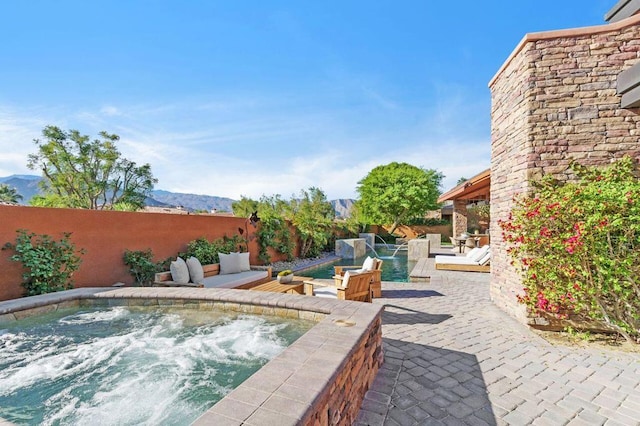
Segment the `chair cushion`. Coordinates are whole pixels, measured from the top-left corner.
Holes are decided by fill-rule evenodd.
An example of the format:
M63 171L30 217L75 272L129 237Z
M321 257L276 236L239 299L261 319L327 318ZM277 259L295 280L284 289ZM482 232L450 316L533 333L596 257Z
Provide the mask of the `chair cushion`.
M485 266L490 263L491 253L492 252L488 251L483 258L481 258L478 262L481 266Z
M489 251L490 247L489 245L486 245L480 248L480 250L473 256L468 258L476 262L477 262L484 257L487 252Z
M468 258L463 256L450 256L438 255L435 259L435 264L448 264L471 265L478 265L479 263Z
M173 281L179 284L188 284L190 277L188 268L186 262L182 258L178 257L175 261L170 262L170 270Z
M346 288L348 287L350 277L353 275L358 275L351 271L346 271L343 277L342 284L343 287Z
M186 264L188 268L189 276L192 283L201 283L204 278L204 271L202 266L200 262L197 258L193 256L186 260Z
M315 285L314 284L313 289L314 296L328 298L337 298L337 288L333 286L327 286Z
M220 270L219 275L233 274L241 272L240 258L237 253L223 254L225 253L218 253L219 258Z
M466 257L471 258L472 258L482 249L478 247L475 247L467 253L466 252Z
M372 271L375 265L375 259L370 257L371 256L367 256L367 257L364 261L361 269L364 271Z

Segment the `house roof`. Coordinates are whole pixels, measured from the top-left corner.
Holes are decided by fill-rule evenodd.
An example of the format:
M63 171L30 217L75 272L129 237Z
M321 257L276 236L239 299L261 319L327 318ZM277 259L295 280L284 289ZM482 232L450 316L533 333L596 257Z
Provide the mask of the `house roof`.
M449 200L490 200L490 169L488 169L460 184L441 195L438 199L439 203Z

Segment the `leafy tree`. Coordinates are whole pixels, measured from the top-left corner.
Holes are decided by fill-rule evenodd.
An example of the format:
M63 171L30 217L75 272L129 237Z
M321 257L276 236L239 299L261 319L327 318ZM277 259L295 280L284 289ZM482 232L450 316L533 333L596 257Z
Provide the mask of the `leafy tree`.
M462 177L457 180L456 185L457 186L463 183L468 181L470 179L464 178L466 177Z
M232 210L235 216L248 218L252 213L259 210L258 208L259 202L255 200L249 198L245 196L241 196L241 199L232 203Z
M290 204L278 195L269 197L265 196L261 197L257 207L258 213L261 219L257 232L259 249L259 257L263 262L268 263L271 261L269 250L271 248L280 253L285 255L287 260L291 260L293 256L293 252L295 245L291 233L288 222L285 216Z
M0 201L14 203L18 203L24 197L17 192L16 188L10 186L6 184L0 184Z
M54 126L46 126L43 131L44 140L33 140L38 147L38 153L29 155L28 167L34 170L41 170L44 178L42 184L44 195L35 199L33 205L95 209L112 209L119 204L142 208L149 193L158 180L153 177L149 163L138 167L135 162L122 158L115 144L119 140L119 136L100 131L100 139L90 140L88 135L81 135L76 129L65 132Z
M289 209L290 219L296 228L301 239L302 244L300 250L300 257L305 257L316 256L325 248L333 234L335 212L330 202L328 202L326 196L322 190L312 186L309 190L302 190L299 197L291 200Z
M359 181L357 190L360 196L359 205L362 214L370 223L385 224L393 224L389 232L393 233L397 227L413 217L422 216L427 212L438 208L437 199L440 193L438 188L444 175L434 170L427 170L405 163L394 162L389 164L376 167L363 179Z
M356 236L362 232L366 232L368 225L366 219L362 214L359 200L356 200L352 207L350 216L345 220L343 224L347 232Z
M585 167L573 162L571 166L580 181L565 183L559 182L548 176L537 182L533 182L536 194L518 196L508 219L499 221L515 265L522 273L524 293L518 300L535 313L544 313L565 319L572 315L583 316L603 321L631 342L640 342L640 186L632 158L627 157L605 168Z

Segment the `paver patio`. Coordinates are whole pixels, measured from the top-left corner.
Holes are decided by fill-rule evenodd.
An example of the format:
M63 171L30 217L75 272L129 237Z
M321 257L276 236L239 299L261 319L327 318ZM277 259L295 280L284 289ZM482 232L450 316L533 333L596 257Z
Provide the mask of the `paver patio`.
M385 363L365 398L357 421L358 425L586 425L640 425L640 355L615 351L554 346L494 306L489 298L489 274L437 271L427 283L383 283L383 297L373 302L386 305L383 321Z

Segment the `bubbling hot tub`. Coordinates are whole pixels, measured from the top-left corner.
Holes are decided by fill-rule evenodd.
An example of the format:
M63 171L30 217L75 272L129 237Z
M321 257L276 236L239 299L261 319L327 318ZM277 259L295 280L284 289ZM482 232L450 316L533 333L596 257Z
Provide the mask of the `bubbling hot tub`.
M216 372L202 368L194 382L184 380L180 386L164 382L161 374L155 378L160 382L155 384L142 376L151 368L141 368L139 374L134 372L120 373L128 380L137 381L152 397L149 405L139 404L141 411L156 413L155 420L172 423L160 413L167 412L166 402L172 399L171 390L182 393L186 400L195 400L201 392L218 392L219 402L211 407L200 407L204 412L194 424L272 424L353 423L362 399L382 362L380 316L382 307L366 303L337 301L310 297L238 290L205 289L139 288L103 289L79 289L4 302L0 302L0 329L11 330L17 319L54 312L69 323L141 312L141 307L150 308L153 316L162 311L170 316L147 330L132 330L138 338L129 337L127 350L130 346L145 345L145 337L155 333L161 337L161 348L148 349L167 362L167 376L172 364L191 363L189 351L215 351L216 343L194 336L217 321L222 321L221 340L235 333L242 338L233 357L244 357L248 351L257 354L257 360L246 359L246 364L256 363L254 370L231 374L233 380L218 371L223 383L207 382ZM89 401L78 405L104 422L122 422L121 414L123 407L97 407ZM283 318L295 319L294 329L299 330L288 337L264 337L257 329L261 327L286 328ZM176 335L170 329L180 323L193 323L185 335ZM98 366L109 362L93 359L101 355L85 349L86 356ZM233 390L235 376L248 376L257 371ZM37 360L26 360L35 368L23 370L32 375L38 368ZM101 321L88 322L86 329L89 334ZM301 328L306 321L316 324L305 333ZM69 363L68 367L83 363L82 356L76 355L77 361ZM241 320L234 325L221 319L232 317ZM283 346L288 338L296 341L283 351ZM268 327L264 322L267 317L276 317ZM108 401L110 395L104 392L98 397ZM262 367L270 352L275 356ZM95 311L96 306L108 307L106 311ZM67 310L79 308L84 311L75 313ZM60 408L55 416L65 415ZM198 384L204 380L205 385L198 389ZM130 400L140 397L132 393ZM189 418L182 416L182 424ZM39 370L48 370L43 364Z

